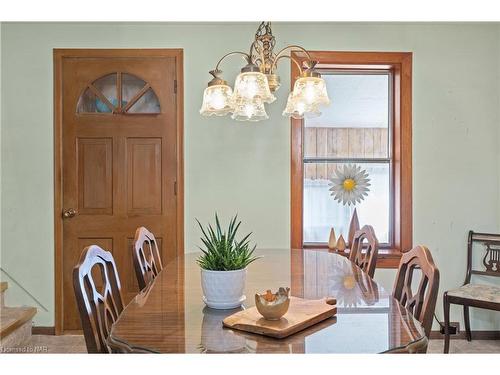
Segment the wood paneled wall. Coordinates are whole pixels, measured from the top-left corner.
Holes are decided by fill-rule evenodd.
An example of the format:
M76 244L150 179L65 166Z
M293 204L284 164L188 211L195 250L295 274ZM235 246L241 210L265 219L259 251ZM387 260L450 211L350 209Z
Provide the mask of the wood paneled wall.
M388 149L388 128L337 128L315 127L304 127L304 156L307 158L324 158L328 157L341 158L382 158L387 157ZM325 163L306 163L304 172L305 178L312 179L330 179L336 170L336 165Z

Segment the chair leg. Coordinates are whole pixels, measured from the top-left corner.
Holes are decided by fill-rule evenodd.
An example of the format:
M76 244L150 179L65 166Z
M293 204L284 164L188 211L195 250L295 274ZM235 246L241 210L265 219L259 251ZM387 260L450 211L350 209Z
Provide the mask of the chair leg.
M469 306L465 305L464 306L464 322L466 334L466 337L467 341L471 341L470 319L469 316Z
M444 353L449 353L449 342L450 338L449 331L449 322L450 302L449 304L447 293L445 292L443 297L444 317L444 322L445 326L444 329L445 333L444 342Z

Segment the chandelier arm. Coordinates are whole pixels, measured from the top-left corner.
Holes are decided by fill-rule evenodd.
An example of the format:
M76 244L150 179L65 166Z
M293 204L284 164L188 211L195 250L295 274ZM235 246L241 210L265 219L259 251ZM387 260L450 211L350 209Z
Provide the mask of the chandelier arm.
M302 73L303 70L298 60L288 55L281 55L274 60L272 72L277 66L278 61L283 58L287 58L294 62L298 68L300 73Z
M234 52L230 52L223 56L217 63L215 69L215 71L219 71L219 67L223 60L224 60L228 57L236 55L242 55L246 57L247 63L251 63L251 56L248 54L244 52L238 51L232 51Z
M310 54L307 50L302 47L298 45L289 45L280 50L277 54L274 61L273 68L273 69L276 67L277 61L280 58L284 52L290 49L295 48L300 50L306 54L308 60L311 61L312 59Z
M261 63L262 65L262 60L260 57L254 60L254 65L255 63L258 67Z

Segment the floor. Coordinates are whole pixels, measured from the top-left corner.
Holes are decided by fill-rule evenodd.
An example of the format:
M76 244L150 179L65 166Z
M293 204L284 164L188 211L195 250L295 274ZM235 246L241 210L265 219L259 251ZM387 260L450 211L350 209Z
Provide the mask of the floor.
M497 354L500 353L500 340L474 340L469 342L464 339L456 339L450 341L450 353L493 353ZM443 353L444 340L434 339L435 340L430 340L428 348L428 353Z
M30 342L26 347L17 349L16 352L29 353L86 353L86 348L83 336L75 335L52 336L48 335L33 335ZM500 340L475 340L471 342L464 340L451 340L450 353L500 353ZM443 347L443 340L430 340L428 353L442 353Z

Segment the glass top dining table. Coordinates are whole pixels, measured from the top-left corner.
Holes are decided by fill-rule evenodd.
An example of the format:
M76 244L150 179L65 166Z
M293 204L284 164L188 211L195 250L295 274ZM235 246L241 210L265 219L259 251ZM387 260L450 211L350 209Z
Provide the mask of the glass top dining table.
M257 250L256 254L262 257L248 267L246 287L246 300L242 308L253 307L255 293L289 286L293 296L309 299L333 297L337 300L337 312L335 316L286 338L277 339L222 327L222 319L240 310L216 310L206 307L203 302L199 267L196 263L197 253L190 253L166 263L157 277L125 307L117 321L113 324L107 343L114 351L127 352L192 353L378 353L390 351L400 351L417 344L426 346L427 342L422 325L385 290L344 256L327 250L291 249L285 250Z

